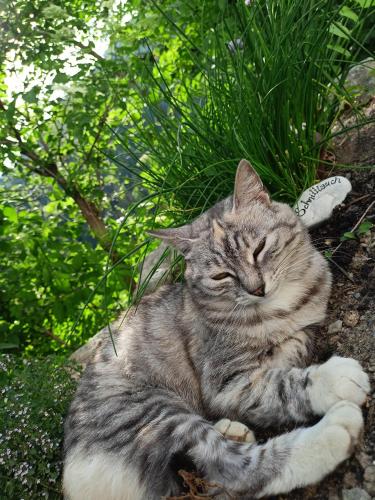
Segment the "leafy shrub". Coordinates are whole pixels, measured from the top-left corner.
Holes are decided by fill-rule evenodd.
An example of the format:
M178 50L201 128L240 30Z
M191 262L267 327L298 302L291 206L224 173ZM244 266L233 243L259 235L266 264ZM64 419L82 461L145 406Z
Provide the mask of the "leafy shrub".
M72 371L77 369L74 365L60 362L54 357L21 361L18 357L10 355L0 355L0 390L2 403L0 407L0 482L1 486L0 499L61 498L60 485L61 481L62 459L63 420L76 385L71 376Z
M129 259L126 266L117 266L103 286L97 289L95 295L91 295L107 265L108 255L89 235L71 200L57 199L49 202L40 214L40 206L0 202L0 350L9 349L42 355L66 351L80 345L104 326L108 318L112 320L127 298L127 282L132 273L132 263ZM121 255L135 244L131 236L124 237L125 243L116 250ZM84 305L90 296L90 305L82 312ZM79 314L82 320L73 328ZM60 195L57 190L50 197Z

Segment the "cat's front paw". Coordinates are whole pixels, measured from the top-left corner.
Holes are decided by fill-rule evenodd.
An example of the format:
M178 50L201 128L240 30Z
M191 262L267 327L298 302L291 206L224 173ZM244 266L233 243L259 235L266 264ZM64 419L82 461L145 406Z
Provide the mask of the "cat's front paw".
M350 448L348 451L349 455L358 441L364 425L361 408L353 402L342 400L330 408L321 421L317 425L325 428L333 426L341 426L346 430L350 437Z
M363 418L361 409L355 404L348 401L340 401L330 408L330 409L318 424L309 429L307 435L311 439L310 448L306 453L317 459L319 463L318 467L323 466L327 472L331 471L340 463L351 455L354 449L357 444L363 429Z
M256 441L254 433L245 425L241 423L236 421L232 421L228 419L220 419L213 427L219 432L227 439L228 439L240 442L255 443Z
M285 467L257 494L256 498L287 492L297 487L305 486L316 483L322 479L351 455L360 437L363 427L363 419L360 407L350 401L340 401L333 406L318 423L311 427L296 430L288 434L282 435L274 441L275 444L283 442L287 444L288 451L285 455ZM274 450L278 450L278 446L274 446Z
M351 358L347 358L334 356L321 365L311 367L309 374L307 390L313 411L317 414L324 414L334 405L339 401L346 400L361 406L364 402L370 390L369 378L357 361Z

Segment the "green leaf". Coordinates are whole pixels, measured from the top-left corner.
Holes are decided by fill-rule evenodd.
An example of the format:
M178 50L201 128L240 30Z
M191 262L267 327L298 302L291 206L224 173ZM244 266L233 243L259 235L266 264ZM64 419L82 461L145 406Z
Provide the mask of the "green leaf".
M44 211L48 214L50 214L58 212L60 203L59 201L52 201L50 202L44 206Z
M4 215L9 221L14 222L18 222L18 217L16 209L13 207L7 206L3 208L3 213Z
M352 239L356 239L356 235L352 232L346 232L341 236L340 241L344 241Z
M366 220L361 223L356 232L360 235L368 233L374 226L374 224L370 221Z
M15 107L16 103L14 99L13 101L9 103L6 113L6 118L10 121L12 120L15 113Z
M329 29L330 33L331 33L339 37L344 39L349 40L350 30L340 23L336 21L336 23L331 25Z
M218 0L218 6L220 10L220 11L224 11L226 7L227 1L225 0Z
M355 2L361 6L363 8L369 8L375 6L375 0L355 0Z
M12 343L0 342L0 350L5 349L3 350L9 349L19 348L18 344Z
M65 317L65 309L64 305L60 302L55 302L53 306L53 311L58 321L63 321Z
M352 10L348 7L347 6L343 6L340 10L340 14L344 17L346 17L356 22L358 21L358 15Z
M38 102L38 96L40 89L40 87L38 86L34 86L34 87L24 94L22 96L23 100L28 103L34 103Z
M54 79L54 83L57 84L57 83L62 84L64 84L70 81L72 79L67 74L60 72L58 73L57 73Z
M341 45L336 45L328 44L327 47L343 55L348 58L351 57L351 53L346 49L345 48L340 46Z

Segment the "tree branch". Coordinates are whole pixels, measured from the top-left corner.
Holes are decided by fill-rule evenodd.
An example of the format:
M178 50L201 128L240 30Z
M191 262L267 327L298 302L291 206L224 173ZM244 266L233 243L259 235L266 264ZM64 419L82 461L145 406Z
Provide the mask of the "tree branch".
M66 344L65 342L50 331L48 330L43 330L42 332L44 335L49 337L61 344L62 346L66 346Z
M72 40L67 40L69 41L82 49L87 53L91 55L100 61L104 61L105 59L95 51L92 49L90 49L81 42L77 41L78 40L70 39Z

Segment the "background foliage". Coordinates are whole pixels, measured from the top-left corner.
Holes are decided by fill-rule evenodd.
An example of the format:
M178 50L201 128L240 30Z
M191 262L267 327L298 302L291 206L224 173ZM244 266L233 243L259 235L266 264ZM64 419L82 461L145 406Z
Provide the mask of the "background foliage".
M274 195L291 203L316 178L321 149L329 142L331 123L352 97L342 86L351 63L371 53L373 0L283 0L279 2L205 1L163 1L55 2L18 0L0 3L1 48L0 75L0 348L33 354L70 351L92 335L129 303L137 281L137 266L150 248L144 235L147 227L183 223L231 191L235 166L242 156L251 160Z

